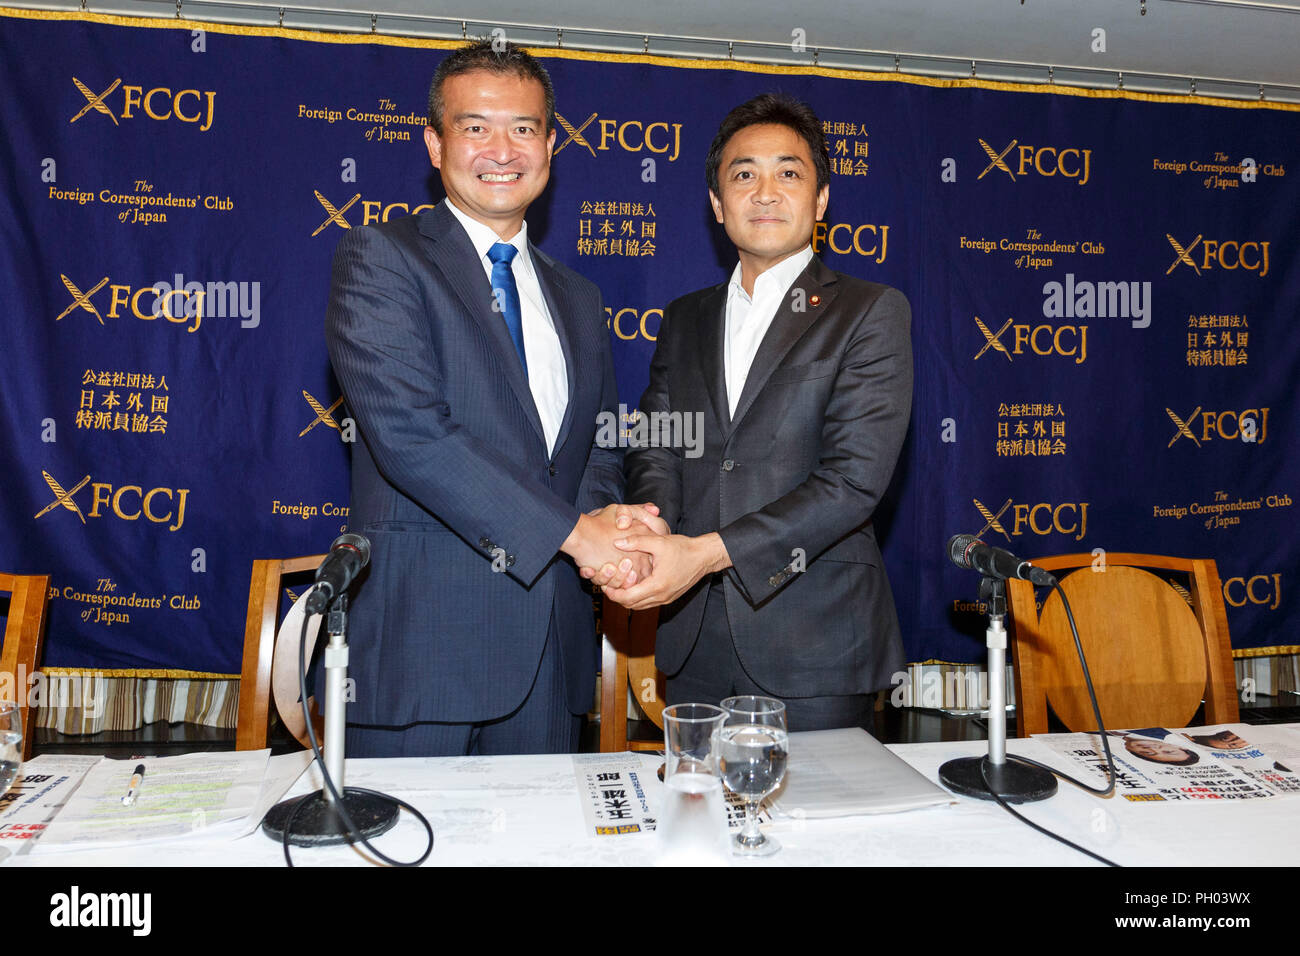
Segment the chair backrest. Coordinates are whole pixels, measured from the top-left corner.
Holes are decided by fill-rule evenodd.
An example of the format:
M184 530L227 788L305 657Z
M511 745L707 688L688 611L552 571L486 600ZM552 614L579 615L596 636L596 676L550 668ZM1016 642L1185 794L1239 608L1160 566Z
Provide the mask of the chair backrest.
M1215 561L1130 553L1061 555L1034 560L1035 564L1056 574L1070 601L1106 728L1187 727L1204 699L1207 723L1236 722L1239 718L1232 657L1222 591ZM1071 732L1097 729L1062 601L1054 588L1038 610L1033 586L1023 581L1008 581L1008 597L1012 626L1018 736L1048 732L1048 706ZM1160 572L1186 574L1186 587Z
M0 650L0 699L12 698L18 703L23 727L23 761L30 760L35 733L31 718L29 684L39 663L44 639L49 575L20 575L0 574L0 590L11 594L3 640Z
M276 710L273 702L272 669L284 577L314 571L327 556L321 554L287 559L263 559L253 561L246 622L236 734L236 750L258 750L268 747L271 717ZM293 734L305 746L309 745L304 729ZM319 716L312 699L314 722L321 740Z
M658 619L658 610L631 612L606 597L601 610L604 634L602 649L600 721L600 752L610 752L663 750L662 733L653 739L628 740L628 690L630 686L640 709L662 732L662 711L664 707L664 679L654 664L654 645Z

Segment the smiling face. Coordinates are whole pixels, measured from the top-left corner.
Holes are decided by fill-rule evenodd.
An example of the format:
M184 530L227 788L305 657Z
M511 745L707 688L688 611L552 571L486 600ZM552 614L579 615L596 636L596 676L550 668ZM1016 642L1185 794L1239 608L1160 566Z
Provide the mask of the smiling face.
M1194 753L1186 749L1166 742L1142 738L1128 737L1125 741L1125 746L1128 751L1136 756L1155 762L1184 764L1196 762L1198 758Z
M825 213L830 187L817 188L817 174L808 144L793 128L775 124L759 124L737 130L722 150L718 171L718 193L709 192L715 215L738 250L742 268L742 283L749 292L756 276L809 245L816 221Z
M493 229L502 239L509 240L519 231L529 205L543 190L549 178L549 165L555 139L555 131L546 132L545 96L540 82L514 74L475 70L448 77L443 86L443 132L441 136L431 127L425 129L425 139L432 165L439 170L448 199L466 214Z

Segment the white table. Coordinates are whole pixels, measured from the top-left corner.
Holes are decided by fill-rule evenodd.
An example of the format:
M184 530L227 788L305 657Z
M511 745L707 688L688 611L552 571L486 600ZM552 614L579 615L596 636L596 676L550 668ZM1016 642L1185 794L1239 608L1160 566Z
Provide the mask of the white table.
M587 834L570 756L545 756L348 760L347 784L384 791L409 801L428 817L436 832L435 849L425 865L568 865L639 866L655 864L658 846L654 834L596 837ZM1293 865L1300 861L1300 796L1251 801L1247 804L1128 804L1118 799L1102 800L1065 783L1051 800L1018 808L1026 817L1121 864L1150 866ZM1024 826L994 803L959 797L956 805L852 819L779 822L774 828L785 848L772 857L744 865L773 866L846 865L944 866L950 865L1099 866L1097 862ZM259 832L240 840L221 842L190 841L67 854L37 852L10 862L30 866L283 866L281 847ZM954 742L890 746L892 750L933 781L945 760L984 753L984 743ZM406 813L396 827L376 841L382 851L399 859L413 859L424 849L424 829ZM343 846L292 850L299 866L371 866L365 849ZM1035 740L1010 740L1007 749L1076 772ZM321 786L314 766L290 791L300 795ZM640 756L651 780L661 757L648 754Z

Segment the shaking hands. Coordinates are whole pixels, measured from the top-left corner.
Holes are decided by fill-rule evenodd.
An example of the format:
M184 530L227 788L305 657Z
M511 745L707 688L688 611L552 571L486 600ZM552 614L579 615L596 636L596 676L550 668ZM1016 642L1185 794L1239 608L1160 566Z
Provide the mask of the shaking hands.
M604 588L604 593L613 600L633 610L642 610L675 601L705 575L731 567L731 561L721 537L716 532L694 537L672 534L653 503L610 505L593 515L584 515L564 548L579 566L581 576ZM585 538L584 543L572 542L575 534ZM584 527L583 517L591 519Z
M651 535L667 534L669 529L653 504L643 506L611 504L602 509L580 516L577 524L561 548L578 566L583 577L599 585L630 586L648 577L651 572L651 557L645 553L628 553L615 546L614 542L624 538L634 527Z

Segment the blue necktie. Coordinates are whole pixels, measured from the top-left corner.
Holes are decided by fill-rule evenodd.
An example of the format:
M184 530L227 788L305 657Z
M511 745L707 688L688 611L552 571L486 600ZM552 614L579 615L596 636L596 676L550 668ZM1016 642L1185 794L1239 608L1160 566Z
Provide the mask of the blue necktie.
M526 379L528 371L523 335L521 305L511 263L517 253L516 246L498 241L489 249L487 255L492 264L491 282L494 298L494 310L502 312L511 338L518 353Z

